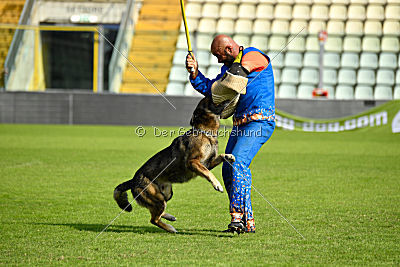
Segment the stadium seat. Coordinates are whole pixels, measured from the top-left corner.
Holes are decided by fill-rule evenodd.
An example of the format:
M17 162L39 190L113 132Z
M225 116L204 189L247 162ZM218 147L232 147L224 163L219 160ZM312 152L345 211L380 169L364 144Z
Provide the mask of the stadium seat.
M359 66L359 58L357 53L343 53L341 57L341 67L344 68L348 68L357 69Z
M319 53L313 52L307 52L304 54L303 65L305 67L309 67L318 68L319 66Z
M387 0L369 0L369 4L376 4L385 5L387 2Z
M287 47L289 51L300 52L304 52L305 50L306 45L305 43L305 39L304 37L296 36L298 37L292 36L291 35L288 39L290 42Z
M222 63L218 63L218 61L217 57L216 57L212 54L210 52L209 60L210 66L221 66Z
M238 17L244 19L255 19L256 17L256 9L255 5L246 3L242 3L244 4L240 4L238 11Z
M357 85L355 89L355 94L354 98L358 100L371 100L374 98L373 95L373 91L372 87L364 85Z
M364 34L369 35L382 35L382 24L378 21L366 21L364 24Z
M187 46L186 37L184 33L181 33L178 38L176 46L177 49L187 49Z
M298 84L299 82L299 70L294 68L284 68L282 72L281 82L283 83L292 84Z
M263 51L267 51L268 47L268 37L259 35L254 35L251 37L250 46L251 46L255 47Z
M304 68L301 70L300 79L300 83L303 84L310 84L314 85L313 87L317 85L319 81L319 74L317 69L311 68Z
M393 98L397 100L399 100L400 98L400 85L396 85L398 86L395 86L394 91Z
M396 73L396 78L395 83L398 85L400 85L400 68L399 68ZM399 60L400 62L400 58L399 56Z
M385 17L388 21L388 19L395 20L399 21L400 19L400 3L396 4L398 5L394 4L388 4L385 9Z
M285 59L284 63L285 67L289 67L300 68L302 67L302 55L301 53L293 52L287 52L285 56Z
M364 6L360 5L350 5L348 8L348 19L357 20L365 20L366 16L366 11Z
M363 52L365 53L361 53L360 60L360 67L365 68L376 69L378 66L378 58L377 54L373 53Z
M319 5L325 5L327 6L331 4L333 0L313 0L313 3ZM339 1L340 0L335 0L335 2Z
M286 98L290 99L292 98L296 98L296 86L289 84L282 84L279 86L278 97L281 98Z
M329 37L326 42L325 45L325 50L329 52L338 52L338 53L342 52L343 45L342 42L342 38L340 37Z
M362 5L364 6L368 4L368 0L350 0L350 4Z
M209 51L210 49L211 44L213 39L213 36L209 34L197 34L196 39L196 45L197 49L201 49ZM186 43L185 46L187 49ZM186 38L185 35L184 38Z
M253 33L256 34L268 35L271 31L271 25L270 21L266 20L258 20L257 18L253 24Z
M275 6L274 15L275 19L279 19L290 20L291 18L292 12L292 8L290 5L284 4L278 4Z
M173 65L170 71L169 77L169 81L182 82L187 82L188 80L188 73L185 67L186 66L177 65ZM182 86L182 93L183 91L183 84Z
M396 69L398 66L397 61L397 57L395 53L388 53L384 52L380 54L379 59L379 67L382 68Z
M334 35L343 36L345 33L344 26L344 22L340 21L338 21L330 20L327 25L327 31L329 34L330 35Z
M334 4L330 6L329 18L332 19L337 20L341 20L343 21L347 19L347 8L345 7L347 6Z
M295 4L302 4L309 5L309 6L313 4L313 0L295 0Z
M277 19L272 22L271 30L272 34L285 35L286 37L289 33L289 21L287 20L281 20Z
M324 65L325 67L338 69L340 66L340 55L337 53L330 53L328 52L324 54Z
M357 84L362 85L369 85L371 86L375 84L375 74L374 70L368 69L359 69L357 75Z
M194 18L187 18L187 24L189 28L189 32L193 32L197 31L198 25L198 19ZM185 30L184 23L181 23L180 30L181 33L185 32Z
M223 3L220 8L220 18L235 19L237 18L237 5L229 3Z
M328 92L328 97L326 98L330 99L334 99L335 97L335 91L334 86L328 85L324 85L323 88L324 89Z
M166 88L166 94L169 95L183 95L184 93L184 84L180 82L169 82Z
M287 4L292 6L293 5L295 1L293 0L278 0L277 3Z
M326 85L336 85L337 83L337 73L335 69L324 68L323 73L323 84Z
M347 52L360 52L361 50L361 39L357 37L352 37L346 36L344 39L344 43L343 50Z
M400 23L399 21L395 21L385 20L383 26L383 34L386 35L400 35Z
M344 85L338 85L336 88L335 97L336 99L341 100L349 100L354 98L353 88L352 86Z
M308 29L308 25L307 21L303 20L292 20L290 24L290 34L294 35L299 34L299 36L303 36L307 35Z
M216 19L219 18L219 5L214 3L210 3L206 2L203 6L202 11L202 17L205 18L212 18Z
M320 50L319 41L318 43L318 38L315 36L308 36L306 40L306 51L311 52L316 52Z
M235 26L235 33L244 34L249 34L250 30L253 28L253 24L251 20L248 20L240 19L236 21Z
M281 82L281 70L279 68L275 68L273 67L274 80L275 84L280 84Z
M394 71L390 70L382 69L378 69L376 83L379 85L386 85L390 86L394 85L395 81Z
M271 61L273 67L276 67L280 68L284 67L284 55L283 53L279 53L279 51L271 51L273 52L269 52L268 55L270 57Z
M296 4L293 8L292 14L292 18L294 19L298 19L309 20L310 18L310 8L308 5Z
M274 35L270 37L269 42L269 50L274 51L279 51L285 47L286 43L286 38L282 36L276 36Z
M195 96L202 97L203 95L194 89L190 82L186 83L186 84L184 88L184 95L189 96Z
M312 99L312 93L315 88L315 87L311 85L301 84L298 88L298 93L297 95L298 99Z
M256 13L256 18L259 19L266 19L270 20L272 17L274 13L274 10L273 5L269 4L260 4L257 6Z
M202 14L202 5L198 3L190 3L190 2L185 5L185 13L188 18L201 18Z
M392 100L393 98L392 92L392 88L388 86L384 86L378 85L375 87L374 94L374 99L377 100Z
M219 75L221 71L221 67L219 66L210 66L207 70L206 75L209 79L213 79L217 77L218 73Z
M349 69L341 69L339 70L338 79L338 83L342 85L355 85L356 83L356 74L355 70Z
M362 36L363 34L363 25L361 21L348 20L346 23L346 30L345 28L346 35L353 36Z
M308 31L309 34L317 34L322 30L326 30L326 23L324 21L320 20L313 20L309 22ZM313 37L316 38L318 37Z
M173 64L176 65L185 65L185 59L187 55L187 50L176 50L173 57Z
M205 33L214 34L216 31L217 26L216 28L217 23L215 19L209 18L204 18L200 20L197 31L201 33Z
M378 37L367 36L363 38L362 46L362 50L365 52L372 52L379 53L380 51L380 41Z
M314 4L311 9L311 19L314 20L320 20L324 21L328 20L329 17L328 16L329 12L328 7L327 5L320 5Z
M201 50L199 50L195 55L199 65L201 67L207 68L209 65L210 64L209 59L210 58L209 55L210 54L209 51ZM183 58L181 58L181 61L183 61L183 65L185 64L185 60L182 60L186 58L186 54ZM187 50L186 53L187 55Z
M216 27L217 33L231 35L234 33L234 21L230 19L220 19L218 22Z
M383 5L375 5L369 4L367 8L367 12L366 16L368 20L376 20L383 21L385 17L384 13L384 9Z
M250 36L241 34L237 34L233 36L233 38L236 42L238 44L241 46L245 47L249 47L250 45Z
M398 53L400 49L399 40L398 38L394 37L390 37L384 36L383 38L382 36L381 45L382 51L387 52L393 52Z

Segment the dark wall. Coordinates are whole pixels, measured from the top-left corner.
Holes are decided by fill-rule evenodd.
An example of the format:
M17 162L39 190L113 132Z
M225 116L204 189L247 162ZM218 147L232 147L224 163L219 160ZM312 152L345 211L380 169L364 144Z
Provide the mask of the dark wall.
M201 98L181 96L165 96L175 107L174 109L162 96L156 95L108 94L99 94L76 92L0 92L0 123L29 123L52 124L99 124L122 125L147 125L182 126L188 125L193 111ZM362 101L358 100L346 101L323 100L319 101L311 100L299 100L277 99L277 108L292 114L312 118L331 118L342 117L359 113L380 104L386 101Z

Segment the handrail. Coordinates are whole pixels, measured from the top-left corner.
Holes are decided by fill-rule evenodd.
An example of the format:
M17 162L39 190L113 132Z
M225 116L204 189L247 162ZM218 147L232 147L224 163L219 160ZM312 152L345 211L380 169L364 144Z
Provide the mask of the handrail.
M130 42L125 44L126 38L126 34L133 35L134 31L134 22L132 18L132 13L134 10L135 0L127 0L127 8L122 17L119 29L117 35L116 40L110 61L109 66L109 92L115 92L119 91L120 84L121 80L121 77L116 77L117 73L118 69L121 75L123 69L120 65L121 60L125 60L119 52L123 53L125 49L129 52ZM132 28L132 32L127 32L130 26ZM115 82L113 81L116 79L120 79Z
M16 29L10 46L8 51L4 65L4 72L5 70L4 79L4 88L6 87L8 79L8 75L14 66L15 59L22 40L24 30ZM34 4L35 0L27 0L22 11L18 24L20 25L24 25L28 24Z

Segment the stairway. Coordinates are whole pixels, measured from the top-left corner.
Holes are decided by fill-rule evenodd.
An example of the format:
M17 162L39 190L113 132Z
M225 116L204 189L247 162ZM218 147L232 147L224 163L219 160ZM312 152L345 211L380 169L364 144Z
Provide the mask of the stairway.
M23 0L0 0L0 24L18 24L19 18L21 14L25 1ZM4 63L15 31L14 29L0 28L0 88L4 87Z
M165 92L168 81L168 77L171 66L179 31L180 24L182 19L179 0L144 0L143 5L140 11L138 22L136 23L135 30L129 54L129 58L131 61L160 92ZM158 93L139 73L139 72L127 62L127 67L124 73L120 93Z

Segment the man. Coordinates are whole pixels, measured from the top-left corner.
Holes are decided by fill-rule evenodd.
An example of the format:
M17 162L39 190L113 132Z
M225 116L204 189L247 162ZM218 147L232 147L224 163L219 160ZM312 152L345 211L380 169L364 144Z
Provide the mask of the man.
M249 168L251 162L261 147L271 136L275 128L275 112L274 79L269 57L258 49L250 47L243 50L233 39L225 35L219 35L214 38L211 47L212 54L218 58L218 62L223 64L220 74L214 79L207 79L198 69L198 64L195 58L188 54L186 60L186 66L190 76L190 82L195 89L206 96L211 96L211 90L212 84L221 78L228 71L232 72L231 68L234 61L238 61L237 57L242 55L241 62L241 67L247 75L248 82L245 90L246 94L241 94L233 117L233 128L226 147L225 153L234 155L237 160L233 163L223 162L222 174L230 202L231 222L228 226L228 231L241 233L246 232L255 232L255 226L250 196L252 179L251 172Z

